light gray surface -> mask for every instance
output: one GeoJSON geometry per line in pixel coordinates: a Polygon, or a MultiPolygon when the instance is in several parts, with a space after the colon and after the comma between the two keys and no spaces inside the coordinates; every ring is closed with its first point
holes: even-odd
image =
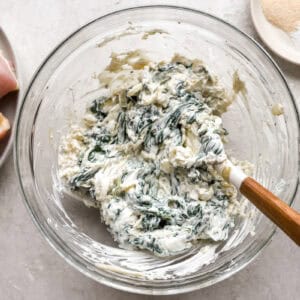
{"type": "MultiPolygon", "coordinates": [[[[40,234],[32,222],[23,204],[18,190],[16,177],[13,167],[13,159],[11,155],[0,171],[0,287],[0,299],[133,299],[152,299],[152,297],[128,294],[103,286],[89,279],[71,267],[53,251],[40,234]]],[[[24,80],[23,87],[27,84],[33,73],[48,53],[64,38],[80,26],[91,20],[112,10],[132,6],[137,3],[144,4],[179,4],[210,12],[228,21],[257,39],[250,17],[249,4],[248,0],[232,0],[198,1],[194,0],[180,1],[139,1],[129,0],[125,1],[84,0],[43,0],[0,0],[0,22],[16,50],[24,80]]],[[[247,267],[232,277],[211,287],[183,295],[164,297],[156,297],[156,299],[252,299],[300,299],[300,253],[299,248],[280,232],[277,232],[271,244],[247,267]]],[[[300,68],[274,57],[285,73],[299,106],[300,102],[300,68]]],[[[299,196],[294,207],[300,209],[300,201],[299,196]]]]}

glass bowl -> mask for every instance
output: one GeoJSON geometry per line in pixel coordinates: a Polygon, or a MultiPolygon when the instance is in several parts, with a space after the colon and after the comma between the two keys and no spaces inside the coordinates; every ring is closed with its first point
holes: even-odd
{"type": "Polygon", "coordinates": [[[270,240],[276,227],[248,203],[244,209],[250,218],[237,218],[235,228],[226,242],[209,246],[201,244],[185,254],[177,257],[161,259],[144,252],[119,249],[101,223],[98,210],[87,207],[73,195],[65,192],[57,175],[58,146],[61,138],[69,129],[70,124],[78,122],[83,114],[87,105],[96,97],[99,90],[97,75],[109,64],[111,52],[119,53],[139,49],[144,49],[152,60],[169,59],[176,52],[191,58],[199,58],[204,61],[210,71],[217,75],[221,83],[228,91],[232,91],[232,78],[235,70],[245,83],[247,93],[240,93],[224,116],[224,124],[229,133],[228,151],[238,159],[247,160],[254,164],[254,177],[288,203],[292,203],[297,188],[299,163],[299,121],[293,97],[283,75],[268,54],[251,38],[225,22],[205,13],[185,8],[168,6],[149,6],[126,9],[101,17],[84,26],[63,41],[45,60],[35,75],[25,96],[17,121],[15,151],[16,167],[25,202],[33,219],[45,238],[64,259],[83,273],[101,283],[126,291],[147,294],[172,294],[185,292],[211,285],[232,275],[249,263],[270,240]],[[278,103],[284,106],[284,114],[279,116],[272,115],[272,106],[278,103]],[[205,255],[198,250],[207,246],[205,255]]]}

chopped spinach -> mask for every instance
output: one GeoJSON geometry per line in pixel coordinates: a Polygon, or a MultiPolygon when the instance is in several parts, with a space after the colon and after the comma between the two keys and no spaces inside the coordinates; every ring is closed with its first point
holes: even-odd
{"type": "MultiPolygon", "coordinates": [[[[74,155],[70,149],[77,151],[80,144],[83,148],[77,152],[75,162],[70,168],[69,185],[73,190],[78,190],[89,196],[96,207],[100,207],[102,217],[115,239],[123,247],[130,245],[135,248],[148,250],[159,256],[175,255],[192,247],[198,240],[207,239],[216,241],[226,239],[233,222],[227,210],[232,201],[236,196],[232,186],[224,184],[224,180],[214,171],[214,164],[226,159],[222,139],[227,134],[218,115],[220,106],[226,106],[226,93],[203,65],[197,61],[179,58],[168,63],[152,64],[142,70],[130,69],[130,63],[122,71],[122,75],[113,74],[119,82],[122,77],[126,84],[117,90],[113,87],[111,96],[100,97],[92,101],[87,111],[96,117],[95,124],[84,127],[84,134],[82,139],[77,140],[62,153],[72,160],[74,155]],[[197,144],[190,140],[191,136],[197,139],[197,144]]],[[[106,87],[109,91],[112,83],[107,83],[106,87]]]]}

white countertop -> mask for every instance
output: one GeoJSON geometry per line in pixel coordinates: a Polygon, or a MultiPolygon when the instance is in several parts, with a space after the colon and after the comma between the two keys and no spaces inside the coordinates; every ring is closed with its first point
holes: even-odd
{"type": "MultiPolygon", "coordinates": [[[[32,222],[25,208],[17,187],[17,181],[13,166],[12,154],[0,171],[0,298],[5,299],[60,299],[112,299],[152,299],[153,297],[129,294],[106,287],[86,277],[70,266],[54,251],[42,237],[32,222]]],[[[63,39],[80,26],[97,17],[113,10],[133,6],[137,4],[176,4],[191,7],[209,12],[226,20],[257,39],[250,17],[249,0],[217,0],[213,1],[199,0],[164,1],[160,0],[145,1],[129,0],[43,0],[0,0],[0,24],[6,32],[17,54],[20,64],[20,69],[24,79],[23,86],[27,84],[36,69],[50,51],[63,39]]],[[[157,299],[204,299],[208,300],[225,299],[273,299],[297,300],[300,296],[300,249],[279,231],[275,235],[271,244],[248,266],[232,277],[211,287],[183,295],[164,297],[154,297],[157,299]]],[[[300,67],[294,66],[278,58],[273,56],[282,69],[300,107],[300,67]]],[[[300,210],[300,195],[294,206],[300,210]]]]}

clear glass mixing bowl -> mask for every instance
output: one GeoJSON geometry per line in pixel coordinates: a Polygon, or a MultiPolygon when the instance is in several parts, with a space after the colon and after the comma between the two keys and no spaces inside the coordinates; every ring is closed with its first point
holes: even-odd
{"type": "MultiPolygon", "coordinates": [[[[230,91],[232,87],[232,76],[236,70],[246,85],[247,95],[240,94],[224,116],[224,123],[230,134],[227,148],[236,158],[251,161],[255,166],[254,177],[291,205],[297,188],[299,163],[299,121],[292,94],[282,74],[272,59],[254,40],[230,25],[208,14],[185,8],[165,6],[152,6],[134,8],[115,12],[100,18],[81,28],[65,40],[50,54],[34,76],[21,107],[17,124],[15,150],[16,167],[25,202],[33,219],[47,241],[72,265],[88,276],[104,284],[127,291],[148,294],[173,294],[189,291],[210,285],[230,276],[248,264],[270,240],[275,230],[274,225],[255,210],[251,218],[237,218],[236,227],[230,234],[229,240],[206,252],[204,256],[199,254],[200,245],[184,255],[167,259],[159,259],[143,252],[119,249],[100,222],[99,211],[87,207],[74,196],[63,191],[57,175],[57,157],[60,138],[68,131],[70,124],[78,122],[88,102],[97,96],[99,85],[96,74],[102,71],[109,62],[111,52],[123,52],[138,49],[144,49],[153,60],[168,59],[176,52],[192,58],[197,57],[204,61],[210,70],[218,76],[222,84],[230,91]],[[275,103],[282,103],[285,113],[275,117],[270,110],[275,103]]],[[[247,205],[246,212],[253,211],[252,205],[247,205]]]]}

